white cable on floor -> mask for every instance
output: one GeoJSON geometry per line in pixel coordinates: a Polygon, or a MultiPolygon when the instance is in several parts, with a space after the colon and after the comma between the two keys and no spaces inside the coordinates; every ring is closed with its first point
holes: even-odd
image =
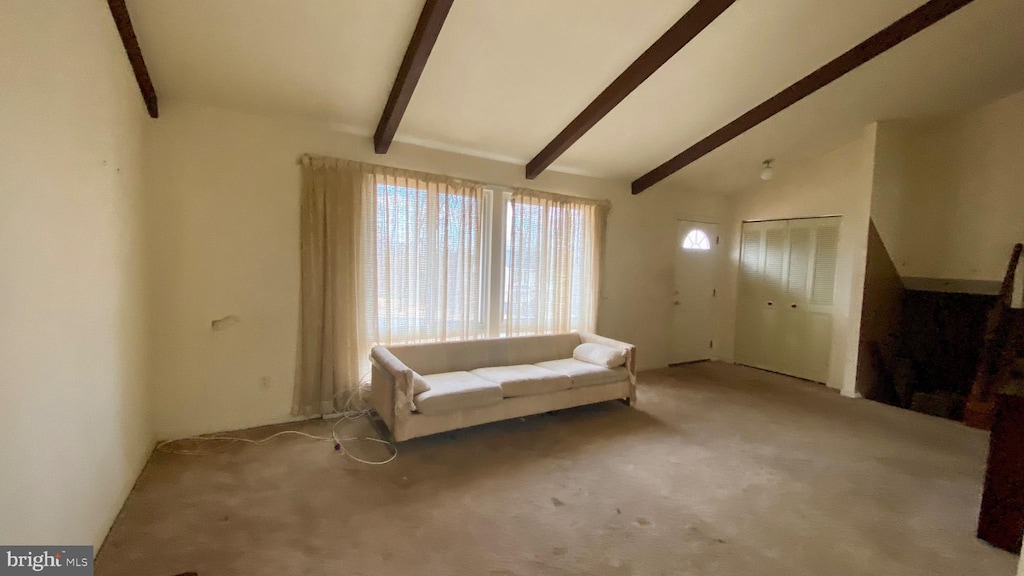
{"type": "Polygon", "coordinates": [[[339,438],[336,433],[336,427],[345,420],[339,420],[332,428],[332,437],[335,443],[335,450],[344,454],[353,460],[364,464],[373,465],[382,465],[390,463],[397,458],[398,454],[397,446],[389,441],[365,436],[362,440],[372,441],[388,445],[393,453],[387,460],[381,461],[370,461],[364,460],[353,455],[344,448],[342,442],[361,440],[357,437],[353,437],[339,438]]]}
{"type": "Polygon", "coordinates": [[[300,431],[286,430],[274,434],[265,438],[256,440],[240,437],[218,436],[195,436],[163,441],[157,444],[156,450],[169,453],[188,455],[204,455],[200,451],[178,450],[166,449],[167,446],[177,442],[186,441],[218,441],[241,442],[258,445],[266,443],[278,437],[289,434],[301,436],[320,441],[330,441],[334,438],[313,435],[300,431]]]}
{"type": "Polygon", "coordinates": [[[193,455],[202,456],[203,452],[196,450],[175,450],[166,448],[171,444],[185,440],[202,441],[242,442],[257,445],[263,444],[285,435],[296,435],[319,441],[334,441],[335,450],[357,462],[369,465],[382,465],[394,461],[398,455],[397,447],[391,441],[370,437],[351,437],[339,438],[337,428],[341,423],[354,421],[364,417],[368,417],[371,410],[370,406],[364,402],[365,389],[362,387],[356,390],[339,392],[334,399],[340,394],[349,392],[343,410],[338,411],[334,414],[340,417],[332,428],[331,437],[319,436],[299,431],[289,430],[278,432],[268,437],[256,440],[247,438],[227,436],[194,436],[172,440],[163,441],[157,444],[156,451],[184,455],[193,455]],[[344,447],[343,442],[359,441],[358,440],[378,442],[389,446],[392,453],[389,458],[383,461],[373,461],[365,460],[355,456],[344,447]],[[362,404],[361,406],[353,405],[354,401],[362,404]]]}
{"type": "Polygon", "coordinates": [[[337,427],[343,422],[357,420],[364,417],[368,417],[372,407],[364,399],[369,391],[367,383],[361,383],[360,387],[350,390],[344,390],[336,393],[333,400],[336,405],[338,395],[347,393],[348,395],[345,401],[344,408],[333,415],[340,417],[332,428],[332,437],[335,443],[335,450],[343,453],[351,459],[364,464],[373,465],[381,465],[389,463],[397,458],[398,452],[397,447],[390,441],[367,437],[362,438],[362,440],[377,442],[388,445],[391,449],[392,455],[384,461],[372,461],[364,460],[353,455],[343,446],[343,442],[361,440],[356,437],[338,438],[337,427]]]}
{"type": "Polygon", "coordinates": [[[368,415],[371,410],[370,404],[365,401],[365,397],[369,392],[369,386],[362,384],[359,387],[351,390],[341,390],[334,395],[332,402],[335,412],[323,417],[339,417],[349,420],[355,420],[368,415]],[[337,405],[338,395],[348,394],[342,410],[337,410],[337,405]]]}

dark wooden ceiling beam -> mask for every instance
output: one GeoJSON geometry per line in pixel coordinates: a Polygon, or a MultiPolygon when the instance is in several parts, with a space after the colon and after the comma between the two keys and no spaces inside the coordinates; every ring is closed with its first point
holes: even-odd
{"type": "Polygon", "coordinates": [[[632,194],[638,194],[789,107],[806,97],[974,1],[970,0],[931,0],[856,46],[680,153],[632,182],[632,194]]]}
{"type": "Polygon", "coordinates": [[[144,101],[150,117],[158,118],[158,104],[156,91],[152,83],[124,0],[107,0],[113,18],[138,84],[144,101]]]}
{"type": "Polygon", "coordinates": [[[454,0],[426,0],[393,86],[374,136],[374,147],[377,154],[387,153],[411,98],[454,0]]]}
{"type": "Polygon", "coordinates": [[[615,107],[729,7],[736,0],[700,0],[631,64],[547,145],[526,165],[526,179],[534,179],[615,107]]]}

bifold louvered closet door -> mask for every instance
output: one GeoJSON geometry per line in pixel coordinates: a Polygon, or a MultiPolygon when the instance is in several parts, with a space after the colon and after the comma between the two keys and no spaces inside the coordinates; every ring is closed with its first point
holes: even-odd
{"type": "Polygon", "coordinates": [[[828,217],[754,222],[745,222],[742,227],[735,349],[736,362],[824,383],[828,375],[832,335],[832,321],[840,217],[828,217]]]}

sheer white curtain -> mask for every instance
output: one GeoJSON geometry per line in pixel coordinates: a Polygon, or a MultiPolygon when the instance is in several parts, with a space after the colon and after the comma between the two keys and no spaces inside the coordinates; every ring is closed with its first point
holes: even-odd
{"type": "Polygon", "coordinates": [[[481,184],[397,169],[374,167],[363,173],[362,247],[363,253],[362,283],[364,292],[364,316],[369,340],[376,344],[393,344],[478,338],[486,335],[483,306],[484,256],[484,190],[481,184]]]}
{"type": "Polygon", "coordinates": [[[600,267],[605,225],[609,206],[608,202],[518,189],[513,192],[508,206],[509,211],[505,297],[507,302],[506,334],[513,335],[595,330],[598,305],[600,267]]]}
{"type": "Polygon", "coordinates": [[[302,171],[301,212],[301,302],[299,346],[293,414],[312,415],[334,412],[334,396],[356,389],[369,372],[368,352],[373,345],[476,338],[486,335],[482,300],[484,272],[484,192],[481,184],[439,176],[329,158],[305,156],[300,159],[302,171]]]}

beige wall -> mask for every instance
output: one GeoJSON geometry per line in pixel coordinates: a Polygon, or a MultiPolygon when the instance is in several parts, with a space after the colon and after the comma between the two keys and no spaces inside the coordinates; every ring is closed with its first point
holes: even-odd
{"type": "Polygon", "coordinates": [[[612,200],[598,328],[600,333],[637,344],[641,368],[666,364],[671,312],[675,218],[716,219],[725,208],[722,199],[690,197],[664,188],[631,197],[627,182],[615,182],[548,172],[532,183],[524,180],[521,166],[395,143],[386,157],[374,155],[370,139],[332,131],[326,124],[287,118],[270,118],[211,108],[167,103],[152,131],[147,152],[148,224],[154,291],[153,372],[157,430],[161,438],[264,424],[288,419],[294,377],[298,306],[298,155],[317,153],[475,179],[499,185],[517,185],[612,200]],[[210,320],[234,314],[242,320],[226,331],[211,332],[210,320]]]}
{"type": "Polygon", "coordinates": [[[908,189],[911,185],[912,176],[911,169],[914,125],[906,121],[884,121],[877,123],[871,198],[871,217],[890,257],[900,271],[905,261],[905,242],[909,242],[915,232],[913,207],[908,204],[908,189]]]}
{"type": "Polygon", "coordinates": [[[870,209],[875,138],[875,125],[866,128],[861,138],[817,159],[795,166],[777,165],[775,179],[730,197],[730,215],[722,236],[730,240],[723,265],[724,289],[719,327],[720,355],[725,360],[733,360],[736,320],[735,309],[741,225],[743,221],[838,215],[842,215],[840,234],[830,375],[826,384],[850,396],[854,395],[855,387],[863,283],[864,279],[870,209]]]}
{"type": "Polygon", "coordinates": [[[886,168],[891,177],[882,181],[871,212],[902,276],[970,280],[1001,280],[1013,243],[1024,241],[1024,150],[1024,92],[1019,92],[980,109],[913,125],[904,122],[880,123],[880,145],[885,133],[887,145],[879,147],[878,164],[886,168]],[[884,218],[891,219],[895,225],[882,227],[884,218]]]}
{"type": "Polygon", "coordinates": [[[0,541],[7,544],[100,544],[152,448],[153,435],[148,422],[144,340],[145,307],[142,296],[141,159],[145,110],[105,1],[20,0],[3,2],[0,14],[0,252],[0,541]]]}

